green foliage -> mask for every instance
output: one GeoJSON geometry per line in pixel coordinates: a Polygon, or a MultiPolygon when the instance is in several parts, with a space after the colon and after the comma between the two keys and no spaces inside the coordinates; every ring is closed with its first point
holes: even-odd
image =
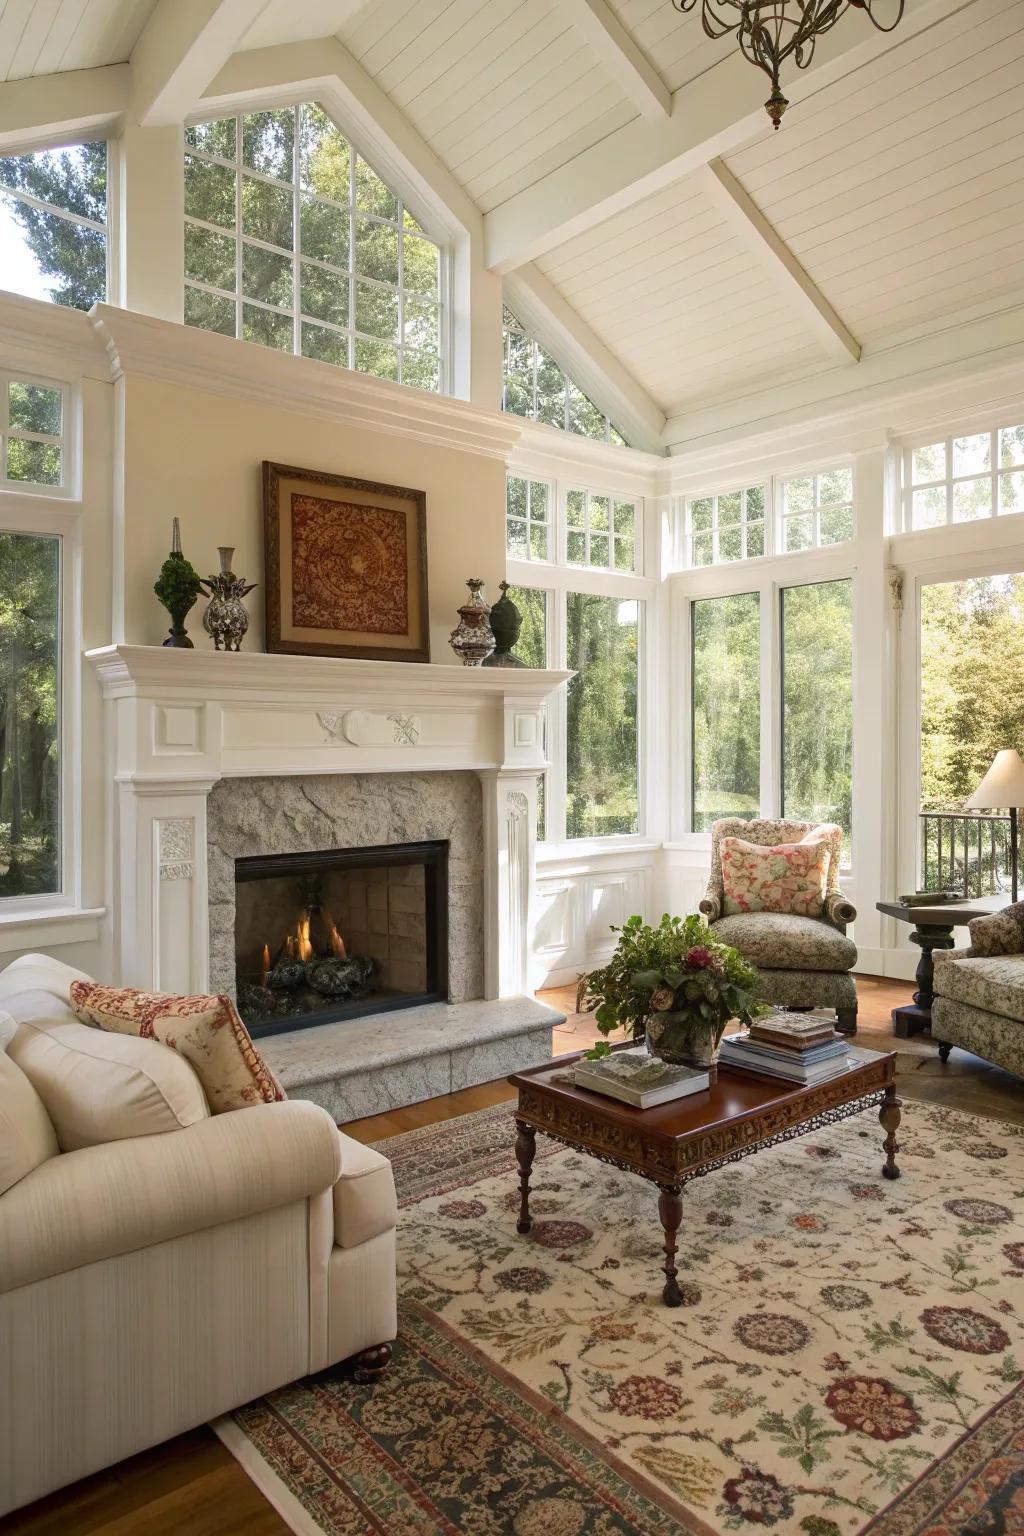
{"type": "Polygon", "coordinates": [[[760,596],[756,591],[695,601],[692,610],[693,675],[693,831],[709,831],[714,820],[723,816],[758,817],[760,806],[760,596]]]}
{"type": "Polygon", "coordinates": [[[567,780],[566,835],[571,838],[635,833],[639,827],[637,755],[639,622],[637,603],[586,593],[566,594],[567,665],[577,673],[569,685],[567,696],[567,780]]]}
{"type": "MultiPolygon", "coordinates": [[[[9,206],[43,275],[54,278],[50,293],[53,302],[86,310],[106,297],[106,236],[13,197],[9,206]]],[[[46,204],[105,224],[106,214],[107,144],[102,141],[64,150],[0,157],[0,185],[24,191],[46,204]]]]}
{"type": "Polygon", "coordinates": [[[163,563],[158,579],[154,586],[154,593],[176,623],[181,624],[201,592],[201,580],[193,567],[180,551],[172,551],[163,563]]]}
{"type": "Polygon", "coordinates": [[[664,913],[657,927],[645,924],[639,916],[632,916],[620,930],[615,952],[606,965],[580,977],[576,1009],[593,1012],[598,1028],[607,1035],[622,1027],[639,1039],[652,1015],[673,1014],[702,1020],[717,1038],[732,1017],[748,1021],[760,1011],[754,996],[757,973],[735,949],[714,939],[703,916],[696,914],[681,918],[664,913]]]}
{"type": "Polygon", "coordinates": [[[777,1451],[780,1457],[796,1460],[805,1474],[810,1474],[817,1465],[832,1460],[827,1443],[830,1439],[839,1437],[844,1432],[829,1428],[820,1420],[811,1404],[805,1402],[792,1417],[778,1411],[766,1412],[759,1421],[758,1428],[777,1442],[777,1451]]]}

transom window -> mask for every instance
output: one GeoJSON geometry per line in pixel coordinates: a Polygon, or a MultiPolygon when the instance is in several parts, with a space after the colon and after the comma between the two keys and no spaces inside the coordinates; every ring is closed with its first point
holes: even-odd
{"type": "Polygon", "coordinates": [[[65,464],[64,416],[64,393],[61,387],[38,384],[1,374],[2,399],[0,406],[0,444],[3,450],[0,465],[0,483],[24,488],[39,487],[58,488],[64,484],[65,464]]]}
{"type": "Polygon", "coordinates": [[[851,467],[834,467],[818,473],[796,476],[783,480],[780,487],[781,535],[781,550],[791,552],[831,545],[850,539],[853,534],[853,473],[851,467]]]}
{"type": "Polygon", "coordinates": [[[687,499],[686,518],[689,564],[696,567],[761,556],[766,550],[765,537],[766,488],[763,484],[713,495],[687,499]]]}
{"type": "Polygon", "coordinates": [[[446,327],[443,250],[317,104],[224,118],[189,126],[185,133],[185,323],[426,389],[445,387],[446,327]]]}
{"type": "Polygon", "coordinates": [[[504,344],[504,375],[502,409],[566,431],[618,446],[625,446],[625,440],[608,418],[527,331],[511,311],[505,308],[503,318],[504,344]]]}
{"type": "Polygon", "coordinates": [[[921,529],[980,519],[1000,514],[1024,511],[1024,424],[940,440],[905,449],[903,482],[904,526],[908,529],[921,529]]]}
{"type": "Polygon", "coordinates": [[[570,488],[566,496],[566,557],[567,564],[632,573],[635,568],[636,500],[626,497],[618,497],[581,488],[570,488]]]}
{"type": "Polygon", "coordinates": [[[547,560],[552,557],[550,516],[552,500],[552,488],[549,482],[509,476],[507,483],[507,552],[510,557],[518,559],[547,560]]]}
{"type": "Polygon", "coordinates": [[[86,310],[106,298],[107,287],[107,142],[99,141],[20,155],[0,155],[0,287],[26,296],[86,310]]]}

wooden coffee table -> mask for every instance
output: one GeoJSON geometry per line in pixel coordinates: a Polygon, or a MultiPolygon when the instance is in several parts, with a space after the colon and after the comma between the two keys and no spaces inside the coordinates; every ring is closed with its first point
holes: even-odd
{"type": "Polygon", "coordinates": [[[858,1063],[830,1081],[809,1089],[722,1064],[710,1089],[663,1106],[642,1111],[573,1085],[566,1070],[578,1056],[510,1076],[508,1080],[518,1091],[516,1155],[520,1171],[521,1204],[517,1230],[526,1235],[533,1225],[529,1209],[530,1181],[538,1131],[579,1151],[643,1177],[659,1188],[658,1210],[664,1235],[664,1303],[671,1308],[682,1304],[676,1269],[677,1235],[683,1214],[682,1189],[685,1183],[775,1143],[795,1137],[876,1105],[884,1133],[882,1176],[898,1178],[896,1133],[901,1117],[895,1086],[896,1055],[853,1048],[858,1063]]]}

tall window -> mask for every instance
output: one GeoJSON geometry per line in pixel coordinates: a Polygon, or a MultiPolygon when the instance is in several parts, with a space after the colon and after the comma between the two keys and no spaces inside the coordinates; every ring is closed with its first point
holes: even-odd
{"type": "Polygon", "coordinates": [[[760,808],[760,694],[761,682],[760,597],[758,591],[697,600],[691,604],[692,688],[692,788],[691,827],[695,832],[708,831],[717,817],[757,818],[760,808]]]}
{"type": "Polygon", "coordinates": [[[60,540],[54,537],[0,531],[0,823],[0,898],[53,894],[60,890],[59,645],[60,540]]]}
{"type": "Polygon", "coordinates": [[[852,582],[847,579],[784,588],[781,594],[782,686],[782,811],[786,817],[842,824],[849,843],[852,817],[852,582]]]}
{"type": "Polygon", "coordinates": [[[639,602],[583,592],[566,594],[567,666],[577,672],[568,687],[567,727],[566,835],[570,838],[631,834],[639,831],[638,758],[638,660],[640,621],[639,602]]]}
{"type": "Polygon", "coordinates": [[[994,430],[945,439],[904,450],[904,526],[908,529],[920,529],[985,518],[993,515],[1024,511],[1024,424],[998,427],[994,430]]]}
{"type": "Polygon", "coordinates": [[[600,441],[625,446],[625,440],[608,418],[530,335],[507,307],[504,311],[504,381],[502,405],[503,410],[600,441]]]}
{"type": "Polygon", "coordinates": [[[39,385],[0,374],[2,397],[0,404],[0,485],[59,487],[64,483],[64,393],[60,387],[39,385]]]}
{"type": "MultiPolygon", "coordinates": [[[[517,605],[524,623],[514,652],[526,667],[541,669],[548,667],[548,593],[540,589],[510,585],[507,596],[517,605]]],[[[547,799],[546,776],[540,773],[537,780],[538,792],[537,839],[542,842],[546,837],[546,803],[547,799]]]]}
{"type": "Polygon", "coordinates": [[[83,309],[105,299],[107,284],[107,145],[103,140],[60,149],[0,158],[0,287],[26,296],[83,309]]]}
{"type": "Polygon", "coordinates": [[[444,388],[446,316],[443,300],[444,253],[399,198],[348,141],[321,107],[310,104],[193,124],[185,132],[185,323],[430,390],[444,388]]]}

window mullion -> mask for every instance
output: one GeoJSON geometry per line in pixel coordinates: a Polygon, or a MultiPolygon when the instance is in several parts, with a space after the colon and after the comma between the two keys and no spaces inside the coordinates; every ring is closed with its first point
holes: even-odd
{"type": "Polygon", "coordinates": [[[769,582],[760,587],[760,751],[760,810],[763,817],[777,817],[780,813],[782,798],[781,754],[783,749],[782,732],[782,665],[781,588],[777,583],[769,582]]]}

